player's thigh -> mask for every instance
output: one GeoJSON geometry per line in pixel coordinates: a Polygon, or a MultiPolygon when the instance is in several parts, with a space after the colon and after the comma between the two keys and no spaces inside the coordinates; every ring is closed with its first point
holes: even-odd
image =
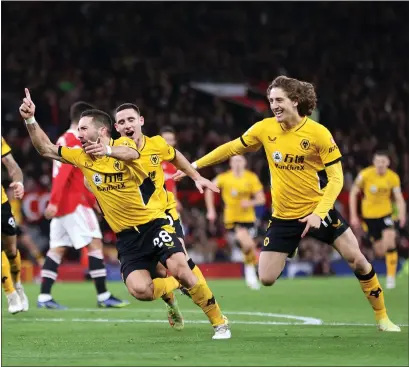
{"type": "Polygon", "coordinates": [[[159,262],[156,264],[155,273],[150,275],[153,277],[151,278],[166,278],[167,274],[167,270],[165,266],[159,262]]]}
{"type": "Polygon", "coordinates": [[[102,239],[102,235],[97,218],[93,210],[82,205],[78,205],[75,211],[64,218],[64,225],[67,232],[75,249],[80,249],[90,244],[93,239],[102,239]]]}
{"type": "Polygon", "coordinates": [[[250,233],[250,229],[243,226],[237,225],[235,228],[235,235],[237,240],[240,244],[241,248],[245,251],[248,251],[256,247],[256,244],[253,238],[250,233]]]}
{"type": "Polygon", "coordinates": [[[259,274],[259,278],[263,285],[272,285],[276,280],[279,276],[284,268],[288,254],[287,253],[271,251],[261,251],[259,259],[259,266],[258,270],[259,274]]]}
{"type": "Polygon", "coordinates": [[[371,268],[370,264],[360,250],[358,241],[356,237],[350,228],[349,228],[334,240],[333,246],[339,253],[348,263],[352,269],[352,270],[362,272],[360,273],[365,273],[369,272],[371,268]]]}
{"type": "Polygon", "coordinates": [[[144,300],[148,301],[153,299],[154,289],[152,279],[148,270],[142,269],[134,270],[126,276],[125,283],[128,290],[130,294],[134,297],[139,300],[144,300]]]}
{"type": "Polygon", "coordinates": [[[396,247],[395,243],[396,239],[396,230],[393,228],[387,228],[382,231],[382,240],[384,244],[385,250],[392,249],[396,247]]]}

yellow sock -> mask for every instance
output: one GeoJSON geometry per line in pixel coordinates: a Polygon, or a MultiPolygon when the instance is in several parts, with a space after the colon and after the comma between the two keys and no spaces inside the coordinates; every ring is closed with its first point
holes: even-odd
{"type": "Polygon", "coordinates": [[[10,264],[11,273],[14,284],[22,282],[21,281],[21,258],[19,250],[17,248],[17,252],[15,257],[8,257],[10,264]]]}
{"type": "Polygon", "coordinates": [[[376,274],[373,268],[368,274],[364,275],[356,273],[355,274],[359,281],[362,289],[364,293],[371,305],[375,313],[375,319],[378,321],[387,317],[387,313],[385,305],[384,296],[382,288],[379,282],[376,274]]]}
{"type": "Polygon", "coordinates": [[[1,254],[2,259],[1,270],[1,279],[3,290],[5,291],[6,295],[10,294],[15,291],[14,285],[12,279],[10,271],[10,264],[8,259],[4,251],[2,251],[1,254]]]}
{"type": "Polygon", "coordinates": [[[152,299],[156,299],[160,298],[165,295],[170,293],[174,290],[178,288],[180,284],[179,283],[174,277],[170,276],[169,277],[163,278],[157,278],[153,279],[154,289],[154,298],[152,299]]]}
{"type": "Polygon", "coordinates": [[[193,269],[192,270],[192,271],[196,276],[198,279],[203,281],[203,282],[207,284],[207,282],[200,269],[196,264],[193,269]]]}
{"type": "Polygon", "coordinates": [[[243,251],[244,259],[244,264],[247,265],[257,265],[257,259],[254,248],[253,250],[252,248],[251,250],[247,252],[247,253],[243,251]]]}
{"type": "Polygon", "coordinates": [[[199,306],[203,311],[206,315],[213,326],[217,326],[225,323],[221,310],[212,293],[206,282],[205,283],[204,278],[198,278],[198,281],[195,286],[194,286],[188,290],[191,297],[195,304],[199,306]]]}
{"type": "Polygon", "coordinates": [[[398,253],[396,247],[395,249],[389,250],[387,252],[385,258],[386,262],[386,266],[387,276],[390,277],[394,277],[396,276],[398,261],[398,253]]]}

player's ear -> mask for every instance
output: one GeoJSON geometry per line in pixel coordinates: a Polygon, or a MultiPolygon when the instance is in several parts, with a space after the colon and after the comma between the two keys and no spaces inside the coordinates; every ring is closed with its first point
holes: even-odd
{"type": "Polygon", "coordinates": [[[297,107],[298,105],[298,101],[297,100],[293,100],[292,103],[294,107],[297,107]]]}
{"type": "Polygon", "coordinates": [[[142,116],[139,117],[140,125],[143,126],[144,124],[144,117],[142,116]]]}
{"type": "Polygon", "coordinates": [[[114,125],[116,131],[119,132],[118,129],[118,123],[115,122],[114,125]]]}

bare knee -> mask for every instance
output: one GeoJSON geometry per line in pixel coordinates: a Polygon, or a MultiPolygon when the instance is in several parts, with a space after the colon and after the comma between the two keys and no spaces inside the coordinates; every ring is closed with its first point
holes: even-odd
{"type": "Polygon", "coordinates": [[[90,251],[102,251],[103,247],[101,239],[95,238],[94,237],[90,243],[89,242],[88,249],[90,251]]]}
{"type": "Polygon", "coordinates": [[[126,278],[126,284],[129,294],[131,295],[138,300],[143,301],[149,301],[153,300],[154,296],[154,286],[152,280],[146,281],[138,281],[135,279],[129,279],[129,276],[127,280],[126,278]]]}
{"type": "Polygon", "coordinates": [[[260,276],[259,279],[263,286],[271,286],[275,283],[277,279],[273,277],[269,276],[260,276]]]}
{"type": "Polygon", "coordinates": [[[160,278],[166,278],[167,276],[167,271],[165,267],[160,263],[158,263],[156,267],[156,276],[160,278]]]}
{"type": "Polygon", "coordinates": [[[351,258],[347,260],[351,269],[355,272],[362,274],[365,274],[369,272],[371,267],[370,263],[367,260],[364,255],[360,252],[355,254],[351,258]]]}

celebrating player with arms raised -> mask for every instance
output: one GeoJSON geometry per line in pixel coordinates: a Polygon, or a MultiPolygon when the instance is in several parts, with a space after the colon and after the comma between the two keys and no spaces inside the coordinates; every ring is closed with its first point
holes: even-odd
{"type": "MultiPolygon", "coordinates": [[[[204,312],[211,322],[215,332],[213,339],[227,339],[231,337],[229,325],[208,287],[189,268],[182,245],[178,239],[173,228],[169,225],[154,183],[138,160],[140,155],[133,141],[126,137],[118,139],[114,142],[111,138],[112,123],[108,114],[98,110],[90,110],[83,113],[78,125],[78,137],[86,150],[78,148],[59,147],[51,143],[34,118],[35,107],[27,89],[26,95],[20,108],[21,115],[25,120],[33,145],[42,156],[75,165],[82,171],[101,208],[107,222],[116,234],[118,255],[124,281],[131,295],[140,300],[151,300],[156,299],[177,288],[180,283],[187,288],[192,299],[204,312]],[[151,279],[150,273],[155,268],[158,261],[165,265],[178,280],[172,277],[151,279]],[[101,145],[92,143],[100,140],[104,145],[103,154],[96,153],[101,145]]],[[[186,172],[194,181],[199,190],[203,191],[206,186],[218,192],[217,186],[202,177],[190,166],[189,162],[181,159],[175,159],[175,164],[186,172]]]]}
{"type": "MultiPolygon", "coordinates": [[[[271,83],[267,91],[268,100],[275,117],[265,119],[255,124],[239,138],[219,147],[194,163],[194,167],[200,168],[222,162],[234,155],[257,150],[263,147],[266,153],[271,175],[271,188],[273,213],[266,235],[259,262],[259,276],[262,283],[267,286],[272,286],[283,270],[287,256],[294,253],[302,237],[309,235],[334,246],[347,262],[357,277],[364,292],[374,311],[378,329],[385,331],[400,331],[399,327],[393,324],[388,318],[385,306],[383,290],[371,265],[361,252],[356,238],[346,222],[334,208],[334,203],[343,186],[343,175],[341,161],[341,154],[330,132],[322,125],[309,118],[316,105],[316,94],[313,86],[309,83],[286,77],[281,75],[271,83]]],[[[181,178],[184,174],[178,173],[175,178],[181,178]]]]}
{"type": "MultiPolygon", "coordinates": [[[[170,225],[174,227],[175,232],[181,244],[184,247],[184,234],[176,208],[177,204],[173,192],[169,192],[165,187],[165,175],[162,164],[176,161],[180,159],[186,160],[181,153],[172,146],[167,143],[163,137],[159,136],[149,137],[143,134],[141,129],[144,124],[144,119],[141,115],[138,107],[133,104],[128,103],[120,105],[116,110],[115,123],[115,127],[122,137],[130,137],[135,143],[140,155],[139,161],[146,170],[154,183],[157,191],[161,206],[167,216],[170,225]]],[[[168,307],[168,317],[170,322],[175,328],[179,329],[183,328],[183,319],[177,305],[173,292],[170,292],[162,297],[168,307]]],[[[211,291],[201,271],[189,256],[184,248],[190,270],[203,282],[203,286],[207,289],[210,295],[211,291]]],[[[160,263],[152,275],[155,276],[166,277],[166,270],[160,263]]]]}

